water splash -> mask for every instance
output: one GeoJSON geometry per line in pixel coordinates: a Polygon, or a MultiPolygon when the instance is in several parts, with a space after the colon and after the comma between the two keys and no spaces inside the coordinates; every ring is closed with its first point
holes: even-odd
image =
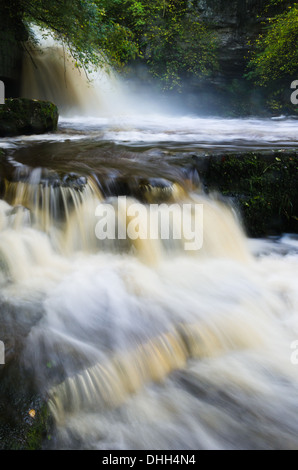
{"type": "Polygon", "coordinates": [[[24,98],[47,100],[54,102],[58,106],[60,113],[66,116],[85,115],[92,116],[118,114],[128,102],[124,98],[120,83],[115,73],[107,66],[88,72],[76,65],[68,49],[52,37],[49,31],[45,31],[49,35],[46,40],[40,29],[35,26],[31,26],[38,43],[37,45],[31,45],[28,53],[24,55],[21,94],[24,98]]]}
{"type": "MultiPolygon", "coordinates": [[[[198,253],[187,253],[181,248],[170,249],[157,239],[158,251],[152,252],[151,240],[145,240],[142,246],[121,246],[86,243],[85,233],[94,238],[94,204],[117,203],[117,198],[106,199],[92,180],[86,179],[79,192],[70,186],[56,185],[49,192],[50,178],[46,186],[40,169],[18,184],[6,182],[6,195],[12,205],[2,201],[0,239],[2,296],[13,298],[17,304],[34,301],[41,313],[40,320],[31,326],[22,355],[23,364],[30,364],[42,394],[49,399],[48,404],[55,422],[56,447],[72,448],[78,445],[84,448],[178,448],[294,448],[298,424],[293,417],[297,408],[295,393],[297,379],[295,367],[290,363],[290,346],[297,324],[297,293],[294,280],[297,267],[297,256],[256,258],[251,255],[247,241],[235,213],[221,202],[173,187],[169,201],[204,203],[204,245],[198,253]],[[52,234],[61,225],[61,206],[64,212],[61,236],[68,243],[57,245],[52,234]],[[22,207],[27,216],[17,221],[18,210],[22,207]],[[239,423],[239,414],[245,405],[246,413],[239,423]],[[256,436],[252,431],[252,421],[259,430],[256,436]]],[[[148,186],[148,197],[152,202],[153,194],[148,186]]]]}
{"type": "MultiPolygon", "coordinates": [[[[8,302],[12,313],[18,318],[17,329],[11,328],[9,315],[3,316],[3,328],[19,341],[25,337],[21,360],[25,370],[30,368],[38,392],[47,400],[55,421],[53,446],[57,448],[116,449],[297,449],[298,416],[297,395],[298,377],[296,368],[291,362],[291,344],[298,336],[297,253],[293,247],[280,252],[278,243],[267,241],[264,255],[263,246],[251,249],[234,208],[175,181],[161,189],[146,183],[129,201],[141,203],[144,208],[143,224],[148,223],[148,206],[166,194],[166,203],[204,204],[204,243],[200,251],[186,253],[182,244],[150,239],[125,243],[102,243],[95,237],[95,211],[98,204],[109,204],[118,209],[118,198],[105,194],[91,170],[87,176],[74,175],[64,184],[62,175],[38,168],[31,172],[17,167],[15,177],[5,181],[3,198],[0,204],[0,263],[1,305],[8,302]]],[[[173,141],[201,142],[214,145],[237,143],[238,137],[263,144],[296,141],[293,122],[274,122],[274,132],[268,134],[269,121],[231,121],[203,120],[196,118],[163,122],[159,114],[159,121],[127,121],[124,133],[122,118],[117,119],[111,132],[107,129],[106,137],[115,141],[173,141]]],[[[65,96],[60,84],[65,82],[63,53],[48,49],[41,58],[38,54],[39,71],[27,63],[25,70],[31,84],[26,93],[43,98],[58,100],[67,113],[76,109],[100,112],[109,113],[118,107],[101,91],[85,101],[81,74],[73,81],[79,83],[65,96]]],[[[95,129],[92,139],[98,138],[98,121],[92,117],[85,130],[95,129]]],[[[81,126],[76,119],[68,119],[76,127],[81,126]]],[[[128,219],[124,210],[119,219],[128,219]]]]}

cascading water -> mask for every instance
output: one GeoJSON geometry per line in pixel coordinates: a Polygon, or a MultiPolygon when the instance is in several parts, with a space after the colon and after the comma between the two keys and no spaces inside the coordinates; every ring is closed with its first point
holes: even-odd
{"type": "Polygon", "coordinates": [[[128,114],[136,113],[147,114],[148,110],[154,112],[164,109],[165,104],[159,105],[148,96],[149,89],[142,93],[140,88],[135,93],[120,79],[112,68],[103,64],[101,68],[89,67],[88,72],[77,65],[67,48],[50,36],[45,37],[38,27],[32,28],[38,44],[32,44],[28,54],[24,56],[22,76],[22,96],[26,98],[35,99],[49,100],[57,104],[63,117],[70,119],[76,118],[80,120],[82,116],[100,119],[104,117],[111,119],[116,117],[120,119],[128,114]]]}
{"type": "Polygon", "coordinates": [[[112,71],[104,70],[95,71],[88,77],[86,72],[82,69],[77,67],[68,50],[58,42],[51,37],[43,38],[42,33],[36,26],[33,30],[39,45],[32,45],[30,51],[24,58],[22,84],[22,96],[26,98],[49,100],[59,105],[60,112],[70,116],[79,111],[80,115],[85,114],[92,114],[96,115],[98,109],[107,112],[113,108],[120,99],[119,86],[113,75],[112,71]],[[94,82],[100,83],[100,86],[94,86],[94,82]]]}
{"type": "MultiPolygon", "coordinates": [[[[23,381],[28,373],[34,390],[46,404],[54,421],[50,440],[43,443],[43,448],[119,449],[297,449],[298,412],[297,397],[298,372],[291,360],[291,345],[298,335],[297,250],[294,239],[285,237],[278,242],[247,239],[234,207],[204,194],[195,175],[175,167],[175,155],[167,159],[168,151],[181,145],[192,151],[193,147],[233,146],[256,146],[292,144],[295,139],[293,122],[203,120],[196,117],[167,118],[160,116],[157,121],[144,115],[141,123],[130,115],[114,115],[106,120],[106,109],[93,96],[97,118],[63,118],[57,134],[5,140],[9,152],[1,183],[0,230],[1,305],[6,314],[1,315],[3,332],[8,366],[18,361],[23,381]],[[96,236],[97,210],[106,206],[114,208],[117,220],[126,233],[129,222],[129,207],[137,202],[143,208],[139,220],[139,232],[150,224],[151,204],[160,204],[161,219],[165,218],[170,204],[176,205],[171,228],[180,226],[179,211],[185,204],[192,208],[192,227],[195,227],[194,207],[201,204],[203,212],[203,243],[199,250],[185,251],[183,240],[152,238],[99,240],[96,236]]],[[[50,63],[47,51],[43,58],[45,64],[27,75],[32,87],[27,93],[35,97],[42,84],[46,93],[54,82],[49,70],[54,72],[58,93],[64,78],[64,62],[57,56],[50,63]]],[[[74,77],[69,96],[56,99],[74,104],[78,114],[86,109],[86,96],[74,77]]]]}

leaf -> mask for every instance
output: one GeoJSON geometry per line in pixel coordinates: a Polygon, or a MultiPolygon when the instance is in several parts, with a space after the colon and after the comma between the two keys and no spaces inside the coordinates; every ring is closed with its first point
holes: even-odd
{"type": "Polygon", "coordinates": [[[36,411],[34,409],[30,409],[32,410],[29,410],[28,414],[33,418],[35,418],[36,414],[36,411]]]}

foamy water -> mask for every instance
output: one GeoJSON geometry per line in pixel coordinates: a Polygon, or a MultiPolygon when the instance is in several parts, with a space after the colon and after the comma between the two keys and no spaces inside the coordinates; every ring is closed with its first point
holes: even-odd
{"type": "Polygon", "coordinates": [[[1,205],[0,251],[1,255],[1,298],[15,309],[31,304],[32,325],[20,360],[33,371],[39,393],[49,398],[48,406],[55,423],[51,445],[55,448],[112,449],[273,449],[280,448],[295,449],[298,428],[296,391],[298,383],[297,367],[291,360],[292,344],[298,336],[297,253],[297,240],[289,235],[277,240],[251,241],[247,240],[234,214],[222,204],[194,194],[189,195],[193,200],[204,204],[204,245],[199,251],[188,253],[156,240],[154,250],[151,239],[127,246],[98,243],[94,233],[94,209],[102,200],[99,192],[87,189],[78,199],[74,190],[60,188],[69,203],[64,225],[58,222],[53,204],[61,199],[59,188],[49,196],[47,187],[40,189],[36,172],[27,185],[7,187],[9,194],[18,196],[17,213],[6,202],[1,205]],[[42,317],[36,322],[36,310],[42,317]],[[25,204],[31,217],[22,209],[25,204]]]}
{"type": "MultiPolygon", "coordinates": [[[[298,417],[298,372],[293,345],[298,338],[298,238],[288,233],[277,239],[248,240],[233,207],[204,195],[200,190],[182,188],[174,166],[167,167],[167,197],[178,204],[203,205],[203,243],[199,250],[187,252],[179,241],[155,239],[99,241],[96,235],[96,208],[102,204],[117,205],[118,199],[105,194],[90,168],[105,177],[127,176],[136,168],[144,179],[158,175],[164,163],[159,151],[184,146],[190,153],[194,147],[213,152],[215,148],[240,149],[297,147],[296,120],[202,118],[150,108],[147,114],[140,111],[141,104],[120,92],[117,83],[104,79],[109,88],[105,96],[100,85],[96,90],[81,88],[82,78],[76,71],[66,76],[70,83],[67,94],[59,84],[65,81],[62,56],[50,50],[42,57],[34,57],[40,65],[38,73],[28,63],[26,93],[41,98],[54,98],[69,111],[62,112],[57,133],[40,136],[23,136],[1,140],[1,146],[8,150],[7,162],[11,165],[12,177],[2,181],[3,198],[0,202],[0,303],[4,312],[2,329],[14,347],[6,349],[7,361],[17,361],[30,377],[34,391],[47,406],[53,420],[50,440],[44,439],[43,448],[60,449],[188,449],[297,449],[298,417]],[[147,147],[157,157],[149,162],[144,151],[135,152],[130,160],[121,153],[108,152],[100,145],[107,142],[110,146],[147,147]]],[[[148,220],[149,204],[142,200],[143,214],[141,225],[148,220]]],[[[121,221],[128,214],[120,207],[121,221]]]]}
{"type": "Polygon", "coordinates": [[[139,115],[124,114],[113,118],[90,118],[85,121],[82,128],[79,120],[75,118],[72,119],[61,117],[60,122],[62,128],[81,129],[84,134],[84,129],[93,131],[93,137],[117,143],[134,144],[148,144],[157,143],[177,145],[189,144],[195,147],[203,147],[207,148],[219,146],[229,148],[278,146],[279,147],[291,147],[297,145],[297,121],[291,119],[279,121],[268,119],[233,119],[207,118],[180,116],[172,117],[167,114],[139,115]]]}
{"type": "Polygon", "coordinates": [[[177,149],[182,148],[194,149],[209,151],[217,149],[234,150],[248,150],[259,149],[268,150],[272,148],[285,149],[295,148],[297,144],[297,120],[293,119],[276,120],[268,119],[235,119],[205,118],[181,115],[172,117],[167,114],[138,115],[124,114],[114,116],[91,117],[84,119],[76,117],[71,118],[60,115],[59,120],[59,126],[56,132],[43,135],[20,136],[2,139],[1,144],[2,148],[13,149],[33,143],[50,142],[104,142],[113,143],[127,147],[142,147],[150,145],[161,145],[165,148],[177,149]]]}

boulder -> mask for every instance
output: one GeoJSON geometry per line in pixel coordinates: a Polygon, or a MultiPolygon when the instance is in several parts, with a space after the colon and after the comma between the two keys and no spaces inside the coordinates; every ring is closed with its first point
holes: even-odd
{"type": "Polygon", "coordinates": [[[23,98],[16,98],[14,99],[6,99],[4,105],[0,105],[0,137],[4,137],[20,135],[40,134],[57,130],[58,120],[58,110],[57,106],[47,101],[32,100],[23,98]]]}

